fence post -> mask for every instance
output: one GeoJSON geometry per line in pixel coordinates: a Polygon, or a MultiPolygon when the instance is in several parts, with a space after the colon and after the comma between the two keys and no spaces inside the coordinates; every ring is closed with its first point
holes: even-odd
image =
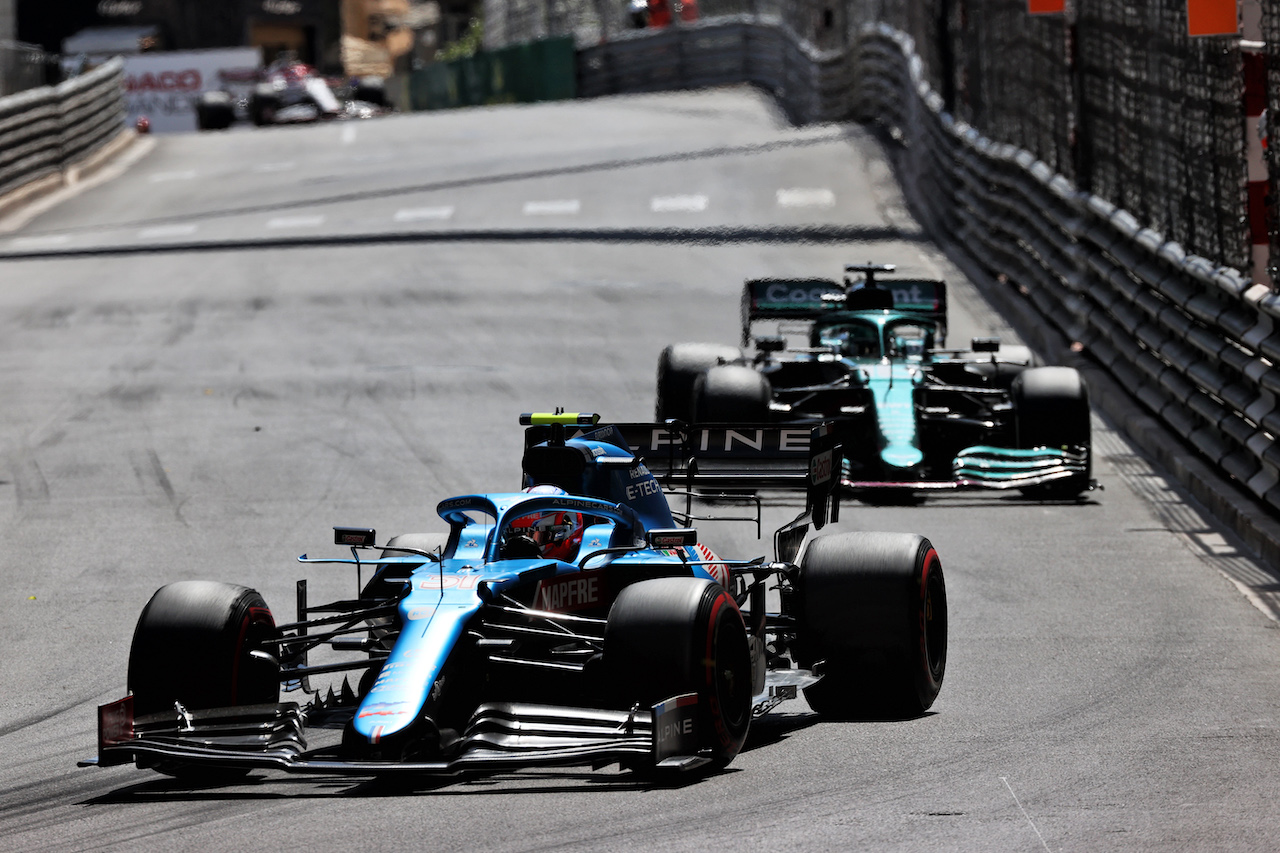
{"type": "Polygon", "coordinates": [[[1261,17],[1261,4],[1242,4],[1241,29],[1243,38],[1240,43],[1243,62],[1244,88],[1245,135],[1247,159],[1247,210],[1251,248],[1251,277],[1255,283],[1271,285],[1268,268],[1270,260],[1270,246],[1268,192],[1268,171],[1262,133],[1267,97],[1266,45],[1262,38],[1261,17]]]}

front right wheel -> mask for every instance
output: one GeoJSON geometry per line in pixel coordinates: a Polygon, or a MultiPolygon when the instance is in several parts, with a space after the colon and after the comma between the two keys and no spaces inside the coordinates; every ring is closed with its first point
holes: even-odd
{"type": "Polygon", "coordinates": [[[617,696],[624,708],[636,703],[645,708],[675,696],[696,693],[699,705],[697,729],[699,752],[710,757],[718,768],[727,765],[742,748],[752,715],[752,670],[745,623],[731,595],[717,583],[701,578],[673,577],[639,581],[622,590],[609,612],[604,639],[603,661],[612,678],[617,696]]]}

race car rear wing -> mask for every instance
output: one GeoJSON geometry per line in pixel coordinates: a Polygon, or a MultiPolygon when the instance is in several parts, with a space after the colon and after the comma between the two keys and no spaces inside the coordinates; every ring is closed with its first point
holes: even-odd
{"type": "Polygon", "coordinates": [[[744,284],[741,308],[742,314],[742,347],[750,345],[752,324],[758,321],[773,319],[814,320],[829,312],[856,310],[867,308],[889,308],[923,314],[941,324],[946,324],[946,283],[941,280],[915,279],[875,279],[872,285],[860,288],[853,283],[824,279],[785,279],[763,278],[747,280],[744,284]]]}
{"type": "MultiPolygon", "coordinates": [[[[564,439],[581,438],[607,443],[630,450],[635,456],[626,460],[629,468],[644,464],[661,487],[705,492],[804,491],[807,509],[815,529],[837,519],[840,447],[832,424],[806,425],[685,423],[675,420],[662,423],[620,423],[594,427],[590,416],[568,413],[553,415],[524,415],[521,420],[527,425],[524,466],[527,473],[536,468],[541,480],[555,482],[554,472],[540,468],[544,463],[561,464],[576,454],[564,454],[564,439]]],[[[618,467],[622,460],[602,456],[590,461],[572,462],[618,467]]]]}

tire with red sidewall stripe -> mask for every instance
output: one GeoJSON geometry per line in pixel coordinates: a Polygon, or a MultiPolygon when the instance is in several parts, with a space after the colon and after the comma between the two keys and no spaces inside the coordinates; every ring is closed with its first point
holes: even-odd
{"type": "Polygon", "coordinates": [[[931,707],[939,692],[945,671],[947,643],[947,599],[941,561],[929,540],[916,534],[853,532],[824,535],[809,541],[801,557],[798,590],[800,621],[797,642],[797,658],[804,667],[824,662],[823,679],[804,691],[811,707],[820,714],[848,718],[914,717],[931,707]]]}
{"type": "Polygon", "coordinates": [[[644,580],[624,588],[610,610],[604,640],[603,659],[621,707],[648,707],[674,696],[696,692],[699,702],[699,751],[721,767],[728,764],[743,746],[751,719],[751,661],[744,620],[733,598],[721,585],[703,578],[674,577],[644,580]]]}
{"type": "Polygon", "coordinates": [[[278,702],[280,670],[275,649],[266,642],[279,636],[274,619],[262,597],[253,588],[212,581],[180,581],[158,589],[143,610],[136,627],[129,657],[128,684],[133,696],[135,714],[140,715],[173,710],[176,701],[191,710],[278,702]],[[251,655],[256,651],[268,652],[270,660],[251,655]]]}

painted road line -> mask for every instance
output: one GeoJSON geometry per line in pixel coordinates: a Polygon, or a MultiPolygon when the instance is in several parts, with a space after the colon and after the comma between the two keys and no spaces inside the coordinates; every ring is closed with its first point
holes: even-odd
{"type": "Polygon", "coordinates": [[[278,217],[268,220],[266,227],[273,229],[284,229],[317,227],[325,221],[324,215],[303,216],[294,216],[278,217]]]}
{"type": "Polygon", "coordinates": [[[682,195],[658,197],[652,197],[650,207],[652,212],[661,213],[666,212],[701,212],[707,209],[709,199],[706,195],[682,195]]]}
{"type": "Polygon", "coordinates": [[[150,227],[142,229],[138,232],[138,237],[142,239],[150,239],[189,236],[195,233],[198,229],[197,224],[185,223],[150,227]]]}
{"type": "Polygon", "coordinates": [[[530,201],[524,204],[522,212],[526,215],[574,215],[580,212],[580,201],[576,199],[567,199],[565,200],[530,201]]]}
{"type": "Polygon", "coordinates": [[[186,170],[184,171],[164,172],[151,175],[148,180],[153,183],[192,180],[196,178],[197,174],[194,170],[186,170]]]}
{"type": "Polygon", "coordinates": [[[402,209],[396,212],[394,216],[394,221],[399,222],[431,221],[441,221],[451,219],[455,208],[451,206],[437,206],[420,208],[402,209]]]}
{"type": "Polygon", "coordinates": [[[832,207],[835,203],[835,195],[830,189],[822,188],[787,188],[778,190],[776,195],[778,207],[832,207]]]}
{"type": "Polygon", "coordinates": [[[10,246],[14,248],[42,248],[63,245],[70,241],[70,235],[64,234],[54,234],[50,235],[40,235],[24,237],[17,237],[10,241],[10,246]]]}
{"type": "Polygon", "coordinates": [[[274,173],[292,170],[296,167],[296,162],[277,162],[275,163],[263,163],[252,166],[251,171],[255,173],[274,173]]]}

